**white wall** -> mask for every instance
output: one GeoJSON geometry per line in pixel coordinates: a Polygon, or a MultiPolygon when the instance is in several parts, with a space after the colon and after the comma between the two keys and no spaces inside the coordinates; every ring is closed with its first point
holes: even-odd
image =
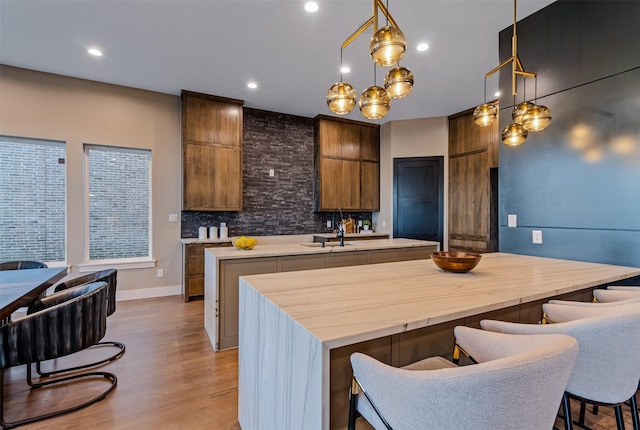
{"type": "Polygon", "coordinates": [[[380,166],[380,212],[373,214],[374,227],[375,231],[383,231],[393,234],[393,159],[408,157],[444,156],[444,243],[441,249],[448,250],[448,227],[447,223],[448,215],[448,123],[447,116],[421,119],[393,121],[384,124],[381,129],[380,166]]]}
{"type": "Polygon", "coordinates": [[[182,251],[180,239],[180,223],[168,223],[169,213],[181,214],[181,160],[180,97],[6,66],[0,66],[0,134],[12,136],[57,140],[66,142],[67,192],[67,262],[76,273],[79,265],[85,262],[86,225],[84,192],[83,143],[146,149],[152,150],[152,258],[158,260],[154,268],[119,270],[118,283],[119,297],[139,297],[180,293],[182,273],[182,251]],[[162,268],[165,276],[157,279],[156,268],[162,268]]]}

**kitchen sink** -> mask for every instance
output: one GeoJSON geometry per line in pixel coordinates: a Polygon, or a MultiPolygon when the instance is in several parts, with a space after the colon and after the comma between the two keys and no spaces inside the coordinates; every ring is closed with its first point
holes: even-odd
{"type": "MultiPolygon", "coordinates": [[[[313,247],[322,247],[323,244],[319,242],[313,242],[311,243],[301,243],[302,246],[313,247]]],[[[340,246],[340,242],[325,242],[324,245],[326,247],[333,247],[340,246]]],[[[356,242],[345,241],[344,244],[346,246],[353,246],[357,244],[356,242]]]]}

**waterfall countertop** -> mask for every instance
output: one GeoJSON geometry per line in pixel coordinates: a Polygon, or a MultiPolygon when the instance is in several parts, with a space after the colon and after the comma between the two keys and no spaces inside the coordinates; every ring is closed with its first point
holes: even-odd
{"type": "Polygon", "coordinates": [[[254,249],[246,250],[226,247],[222,248],[209,248],[205,251],[211,253],[219,260],[238,259],[242,259],[264,257],[273,257],[291,255],[302,255],[345,252],[382,250],[386,249],[434,246],[439,247],[439,242],[408,239],[387,239],[354,241],[350,240],[345,240],[345,246],[341,247],[336,242],[326,243],[324,247],[319,243],[296,243],[265,245],[261,245],[258,237],[258,243],[254,249]]]}

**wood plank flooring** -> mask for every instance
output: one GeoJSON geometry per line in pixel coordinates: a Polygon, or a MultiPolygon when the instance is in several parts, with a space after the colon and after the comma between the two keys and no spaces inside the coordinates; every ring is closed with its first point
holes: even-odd
{"type": "MultiPolygon", "coordinates": [[[[237,420],[237,349],[214,353],[203,327],[203,301],[184,303],[179,296],[119,302],[117,311],[109,319],[106,340],[117,340],[125,343],[127,348],[124,357],[99,369],[117,374],[118,386],[106,399],[79,412],[21,427],[21,429],[45,430],[88,429],[92,430],[123,429],[147,429],[176,430],[207,429],[240,430],[237,420]]],[[[9,369],[5,375],[5,413],[8,421],[57,409],[93,394],[105,386],[105,382],[83,382],[30,391],[25,382],[25,366],[9,369]]],[[[587,412],[587,425],[594,430],[616,429],[615,420],[611,408],[601,408],[598,417],[587,412]]],[[[98,355],[112,352],[105,350],[79,354],[58,361],[57,365],[66,367],[71,364],[85,362],[98,355]]],[[[623,407],[627,429],[632,429],[629,408],[623,407]]],[[[578,405],[572,404],[574,417],[577,417],[578,405]]],[[[557,420],[557,428],[563,428],[563,420],[557,420]]],[[[358,430],[367,429],[367,425],[359,425],[358,430]]]]}

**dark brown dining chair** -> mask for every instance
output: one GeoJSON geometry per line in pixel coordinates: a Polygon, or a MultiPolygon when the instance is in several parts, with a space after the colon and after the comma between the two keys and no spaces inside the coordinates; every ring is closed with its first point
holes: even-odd
{"type": "MultiPolygon", "coordinates": [[[[106,269],[61,282],[54,286],[56,293],[75,287],[95,282],[106,282],[108,286],[107,291],[107,317],[115,312],[116,308],[117,269],[106,269]]],[[[109,356],[94,362],[67,368],[51,370],[47,371],[43,370],[40,362],[36,362],[36,370],[40,376],[45,377],[68,372],[94,367],[108,363],[121,357],[125,352],[125,346],[123,343],[114,341],[97,342],[93,347],[102,347],[109,346],[117,348],[116,352],[109,356]]],[[[37,299],[29,307],[28,312],[31,313],[39,310],[42,305],[37,299]]]]}
{"type": "MultiPolygon", "coordinates": [[[[100,341],[106,332],[108,286],[106,282],[96,282],[63,291],[40,299],[41,309],[0,327],[0,414],[0,424],[3,428],[8,429],[76,411],[104,399],[116,386],[117,378],[114,374],[106,372],[97,372],[77,373],[66,377],[37,382],[33,380],[31,368],[32,363],[59,358],[88,348],[100,341]],[[87,378],[91,381],[99,380],[103,378],[109,381],[109,386],[97,395],[78,404],[59,410],[10,422],[6,419],[4,409],[4,373],[8,368],[27,364],[27,383],[33,389],[52,386],[71,381],[62,391],[79,390],[85,385],[75,381],[87,378]]],[[[37,396],[34,391],[28,396],[37,396]]]]}
{"type": "Polygon", "coordinates": [[[36,269],[49,267],[44,263],[39,261],[25,260],[18,260],[16,261],[9,261],[0,263],[0,271],[11,270],[36,269]]]}

